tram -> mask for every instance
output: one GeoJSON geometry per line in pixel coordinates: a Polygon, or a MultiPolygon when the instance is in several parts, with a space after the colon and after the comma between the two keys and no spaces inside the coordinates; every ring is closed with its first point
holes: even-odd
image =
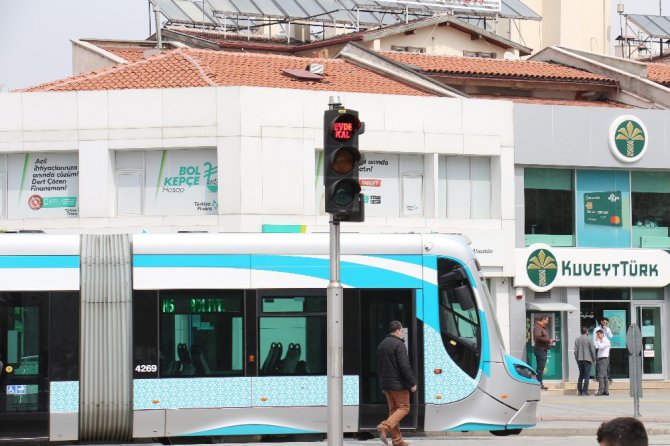
{"type": "MultiPolygon", "coordinates": [[[[0,234],[0,419],[0,441],[39,440],[121,441],[136,438],[308,434],[321,434],[327,431],[326,289],[329,281],[329,234],[231,234],[187,233],[179,234],[94,235],[0,234]]],[[[341,281],[344,287],[343,426],[346,433],[372,432],[388,411],[376,377],[376,349],[392,319],[403,322],[406,346],[419,384],[401,428],[414,431],[490,431],[499,435],[516,434],[535,425],[540,389],[532,367],[506,353],[485,282],[467,238],[457,235],[419,234],[341,234],[341,281]]]]}

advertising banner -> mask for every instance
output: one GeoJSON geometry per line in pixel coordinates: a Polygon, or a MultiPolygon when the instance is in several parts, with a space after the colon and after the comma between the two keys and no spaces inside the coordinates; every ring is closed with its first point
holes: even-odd
{"type": "Polygon", "coordinates": [[[359,167],[359,177],[362,192],[365,194],[365,212],[366,216],[374,217],[381,216],[398,216],[399,212],[400,180],[399,182],[399,156],[395,154],[365,153],[366,161],[359,167]]]}
{"type": "Polygon", "coordinates": [[[204,150],[174,150],[146,151],[145,192],[145,215],[200,215],[217,214],[218,210],[217,194],[218,190],[218,171],[216,150],[210,149],[204,150]]]}
{"type": "Polygon", "coordinates": [[[613,336],[610,340],[611,344],[611,348],[626,348],[626,310],[604,310],[603,315],[609,319],[609,324],[608,324],[613,336]]]}
{"type": "Polygon", "coordinates": [[[622,200],[620,191],[613,191],[609,192],[592,192],[584,194],[584,222],[587,224],[593,224],[611,226],[622,226],[622,200]]]}
{"type": "Polygon", "coordinates": [[[78,217],[78,154],[74,152],[43,152],[41,153],[24,153],[8,155],[8,167],[7,180],[8,184],[7,205],[9,218],[45,218],[78,217]]]}

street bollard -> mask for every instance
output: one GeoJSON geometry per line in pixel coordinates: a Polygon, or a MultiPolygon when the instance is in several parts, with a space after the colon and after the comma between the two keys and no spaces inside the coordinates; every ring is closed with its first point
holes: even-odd
{"type": "Polygon", "coordinates": [[[629,358],[630,395],[634,398],[634,417],[640,418],[639,405],[639,399],[643,396],[642,383],[642,339],[639,327],[633,323],[628,328],[626,336],[626,342],[629,358]]]}

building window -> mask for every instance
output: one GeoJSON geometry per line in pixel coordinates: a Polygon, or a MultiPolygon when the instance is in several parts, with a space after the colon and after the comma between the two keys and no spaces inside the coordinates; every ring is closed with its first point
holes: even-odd
{"type": "Polygon", "coordinates": [[[631,194],[633,247],[661,248],[666,249],[670,247],[670,240],[668,230],[670,226],[670,173],[662,172],[635,172],[631,173],[631,194]]]}
{"type": "Polygon", "coordinates": [[[438,175],[439,179],[438,192],[441,218],[467,219],[489,219],[493,217],[492,208],[492,184],[491,159],[487,157],[444,156],[439,159],[438,175]]]}
{"type": "Polygon", "coordinates": [[[160,301],[160,375],[164,377],[177,376],[226,376],[243,374],[243,301],[242,292],[229,291],[219,292],[198,290],[179,292],[161,292],[160,301]]]}
{"type": "Polygon", "coordinates": [[[525,168],[524,175],[525,224],[526,246],[538,242],[544,242],[554,246],[574,246],[574,188],[573,171],[565,169],[525,168]]]}
{"type": "Polygon", "coordinates": [[[392,45],[391,48],[392,51],[400,52],[419,53],[423,53],[425,52],[425,48],[406,46],[402,46],[392,45]]]}
{"type": "Polygon", "coordinates": [[[183,149],[179,150],[134,151],[118,151],[115,155],[115,175],[117,195],[117,216],[152,215],[216,215],[218,211],[218,173],[216,149],[183,149]]]}
{"type": "Polygon", "coordinates": [[[481,58],[496,59],[498,55],[494,52],[490,52],[470,51],[463,51],[463,56],[466,57],[481,58]]]}
{"type": "Polygon", "coordinates": [[[259,375],[293,375],[326,374],[326,367],[327,330],[326,325],[326,294],[314,295],[307,295],[303,292],[297,292],[292,295],[263,295],[260,301],[259,334],[259,375]]]}

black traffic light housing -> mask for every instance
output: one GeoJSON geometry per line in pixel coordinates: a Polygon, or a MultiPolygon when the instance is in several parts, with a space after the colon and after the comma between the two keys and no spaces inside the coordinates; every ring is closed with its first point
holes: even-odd
{"type": "Polygon", "coordinates": [[[358,136],[364,132],[364,124],[359,120],[357,111],[343,108],[335,108],[324,111],[324,173],[325,195],[325,212],[332,214],[335,221],[353,221],[360,222],[364,221],[364,200],[359,181],[359,166],[364,162],[364,158],[360,152],[358,145],[358,136]]]}

